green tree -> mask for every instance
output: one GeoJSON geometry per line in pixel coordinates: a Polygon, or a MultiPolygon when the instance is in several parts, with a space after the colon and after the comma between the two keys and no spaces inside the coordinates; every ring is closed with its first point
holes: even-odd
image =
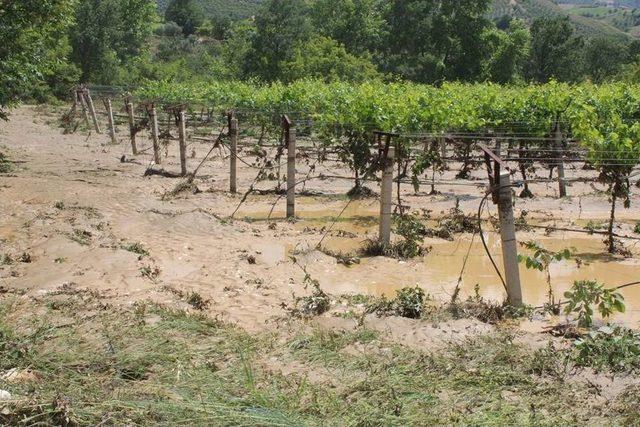
{"type": "Polygon", "coordinates": [[[388,3],[383,0],[317,0],[313,3],[311,12],[314,28],[318,29],[322,35],[329,37],[344,45],[348,52],[361,54],[367,51],[371,52],[379,48],[385,36],[387,26],[384,17],[384,10],[388,3]]]}
{"type": "Polygon", "coordinates": [[[623,65],[628,60],[628,53],[627,46],[623,43],[615,39],[604,37],[600,37],[589,40],[586,46],[585,53],[585,71],[591,78],[594,82],[598,83],[602,82],[606,79],[614,76],[619,73],[623,65]]]}
{"type": "Polygon", "coordinates": [[[311,36],[312,30],[308,12],[307,3],[303,0],[269,0],[264,4],[255,20],[256,30],[252,40],[252,48],[245,64],[246,75],[258,77],[266,81],[272,81],[280,79],[283,75],[284,71],[283,65],[292,60],[295,55],[295,48],[307,42],[311,36]]]}
{"type": "Polygon", "coordinates": [[[539,82],[546,82],[552,79],[563,81],[574,81],[583,75],[583,66],[584,42],[582,38],[575,35],[573,27],[568,17],[540,18],[535,20],[531,27],[531,47],[528,71],[530,78],[539,82]]]}
{"type": "Polygon", "coordinates": [[[525,62],[528,57],[530,45],[530,34],[524,23],[519,20],[511,20],[508,28],[504,31],[494,28],[486,31],[484,36],[485,44],[487,51],[487,59],[484,65],[484,74],[486,79],[498,83],[512,83],[523,79],[525,62]]]}
{"type": "Polygon", "coordinates": [[[114,83],[114,76],[118,75],[121,68],[134,59],[144,53],[148,46],[148,40],[152,33],[152,24],[156,18],[154,0],[81,0],[76,10],[76,24],[71,32],[71,38],[74,60],[79,66],[82,72],[81,80],[96,83],[114,83]]]}
{"type": "Polygon", "coordinates": [[[205,21],[203,12],[199,5],[193,0],[171,0],[165,12],[165,20],[168,22],[176,22],[182,29],[183,33],[187,36],[195,33],[198,27],[202,25],[205,21]]]}
{"type": "Polygon", "coordinates": [[[391,71],[411,80],[432,83],[445,79],[452,80],[474,80],[480,77],[482,69],[482,61],[484,56],[483,41],[483,32],[492,25],[486,16],[490,4],[490,0],[393,0],[387,14],[389,29],[386,45],[385,61],[383,65],[385,71],[391,71]]]}
{"type": "Polygon", "coordinates": [[[18,1],[0,0],[0,73],[2,81],[0,85],[0,118],[7,119],[7,109],[20,99],[33,94],[34,88],[46,84],[48,79],[50,83],[65,82],[65,76],[74,80],[75,70],[67,64],[68,45],[65,33],[71,23],[73,1],[69,0],[24,0],[18,1]],[[64,74],[59,77],[55,77],[59,72],[64,74]]]}
{"type": "Polygon", "coordinates": [[[359,82],[379,77],[375,65],[368,59],[364,57],[358,57],[347,52],[344,46],[330,38],[318,36],[306,43],[295,48],[294,57],[284,65],[283,80],[292,81],[304,78],[312,78],[329,82],[341,80],[359,82]]]}

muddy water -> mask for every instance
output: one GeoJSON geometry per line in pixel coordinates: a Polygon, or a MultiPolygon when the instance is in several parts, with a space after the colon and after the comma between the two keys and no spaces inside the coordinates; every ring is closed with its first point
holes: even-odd
{"type": "MultiPolygon", "coordinates": [[[[460,235],[452,242],[429,238],[424,244],[431,247],[429,254],[420,260],[400,261],[382,258],[364,258],[359,265],[348,267],[340,265],[324,265],[315,267],[314,273],[326,288],[334,293],[353,292],[380,295],[393,295],[396,290],[405,286],[419,286],[438,299],[450,299],[462,272],[461,293],[462,297],[474,295],[476,286],[483,297],[500,302],[505,298],[504,289],[478,236],[472,241],[471,235],[460,235]]],[[[602,242],[603,237],[572,233],[557,234],[550,237],[518,233],[521,240],[533,239],[546,248],[555,251],[571,247],[575,255],[573,259],[552,264],[550,268],[552,288],[557,300],[562,300],[564,292],[577,280],[596,280],[611,287],[634,281],[640,280],[640,262],[637,257],[625,259],[608,255],[602,242]]],[[[377,230],[377,203],[373,201],[357,201],[350,204],[323,242],[323,246],[337,252],[352,253],[358,250],[366,239],[375,237],[377,230]]],[[[294,228],[300,231],[313,229],[323,231],[332,224],[339,210],[332,206],[322,210],[309,199],[301,207],[294,228]]],[[[520,271],[524,299],[527,304],[538,306],[548,301],[549,289],[545,273],[520,265],[520,271]]],[[[627,313],[615,319],[632,325],[640,321],[640,286],[622,290],[626,300],[627,313]]],[[[277,244],[257,247],[267,263],[272,265],[285,259],[293,247],[277,244]]],[[[502,272],[502,257],[499,236],[494,233],[486,233],[485,237],[490,252],[502,272]]],[[[268,212],[246,213],[247,218],[262,220],[267,219],[268,212]]],[[[272,214],[271,219],[281,219],[285,214],[277,210],[272,214]]],[[[309,235],[310,244],[316,243],[317,235],[309,235]]]]}

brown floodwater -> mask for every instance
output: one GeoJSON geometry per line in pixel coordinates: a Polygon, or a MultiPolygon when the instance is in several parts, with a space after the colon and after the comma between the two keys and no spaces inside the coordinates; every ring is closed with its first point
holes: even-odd
{"type": "MultiPolygon", "coordinates": [[[[419,286],[436,298],[446,300],[451,296],[459,280],[463,297],[474,295],[477,289],[482,297],[501,302],[506,296],[504,289],[478,236],[457,235],[454,241],[427,239],[425,246],[430,247],[429,253],[421,259],[401,261],[384,258],[362,258],[360,264],[349,267],[341,265],[319,267],[312,271],[325,289],[333,293],[363,293],[392,296],[396,290],[406,286],[419,286]]],[[[607,254],[602,236],[563,232],[548,236],[522,232],[517,235],[522,240],[534,240],[552,252],[571,247],[574,254],[572,259],[554,263],[550,266],[551,284],[556,300],[563,300],[563,294],[576,280],[596,280],[610,287],[640,280],[640,262],[637,257],[624,258],[607,254]]],[[[323,242],[323,246],[335,252],[355,253],[367,239],[376,236],[378,204],[375,200],[351,202],[323,242]]],[[[298,211],[298,220],[294,226],[298,231],[313,230],[322,232],[333,223],[338,212],[334,206],[322,209],[307,200],[298,211]]],[[[540,306],[548,301],[549,289],[545,272],[528,269],[521,264],[520,271],[524,299],[527,304],[540,306]]],[[[627,312],[616,317],[617,321],[630,324],[640,321],[640,286],[627,288],[621,291],[626,300],[627,312]]],[[[267,264],[274,265],[283,260],[295,249],[290,245],[256,245],[267,264]]],[[[485,232],[486,246],[502,272],[502,258],[499,237],[495,232],[485,232]]],[[[269,212],[253,212],[240,215],[253,220],[265,220],[269,212]]],[[[276,209],[270,218],[276,220],[284,218],[284,213],[276,209]]],[[[317,235],[308,235],[309,245],[316,244],[317,235]]],[[[526,252],[525,248],[519,248],[522,254],[526,252]]]]}

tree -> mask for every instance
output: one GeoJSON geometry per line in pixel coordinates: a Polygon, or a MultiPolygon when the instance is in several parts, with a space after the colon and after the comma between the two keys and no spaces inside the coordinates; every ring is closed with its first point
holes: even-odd
{"type": "Polygon", "coordinates": [[[384,15],[387,2],[380,0],[317,0],[313,3],[311,13],[314,26],[323,35],[331,38],[344,45],[347,51],[356,54],[361,54],[368,51],[372,52],[380,47],[381,43],[385,36],[387,27],[384,15]]]}
{"type": "Polygon", "coordinates": [[[347,52],[344,46],[330,38],[318,36],[306,43],[295,48],[294,57],[284,65],[283,80],[292,81],[303,78],[313,78],[328,81],[347,81],[360,82],[379,77],[376,68],[368,58],[355,56],[347,52]]]}
{"type": "Polygon", "coordinates": [[[509,27],[503,31],[496,28],[492,28],[485,33],[484,38],[488,58],[484,65],[484,75],[488,80],[499,83],[512,83],[522,79],[524,72],[524,65],[529,53],[530,43],[530,34],[524,23],[519,20],[513,20],[509,22],[509,27]]]}
{"type": "Polygon", "coordinates": [[[118,74],[120,67],[142,54],[148,46],[148,40],[152,33],[151,23],[156,19],[154,0],[81,0],[76,10],[76,24],[71,32],[71,38],[74,60],[79,66],[82,72],[81,79],[86,82],[101,83],[108,84],[113,83],[114,77],[118,74]]]}
{"type": "Polygon", "coordinates": [[[176,22],[182,29],[184,35],[188,36],[195,33],[198,27],[204,23],[204,13],[198,4],[193,0],[171,0],[165,12],[165,20],[168,22],[176,22]]]}
{"type": "MultiPolygon", "coordinates": [[[[72,67],[68,68],[66,31],[71,23],[73,1],[69,0],[32,0],[10,1],[0,1],[0,73],[2,80],[0,87],[0,118],[7,119],[7,109],[20,99],[32,95],[34,86],[42,85],[47,79],[63,71],[69,78],[73,78],[75,72],[72,67]]],[[[56,80],[64,82],[64,77],[56,80]]]]}
{"type": "Polygon", "coordinates": [[[486,18],[490,0],[393,0],[387,13],[389,31],[386,43],[386,61],[383,65],[385,71],[391,71],[411,80],[430,83],[438,82],[444,79],[453,80],[474,80],[480,78],[484,53],[482,36],[485,30],[491,26],[491,22],[486,18]]]}
{"type": "Polygon", "coordinates": [[[246,75],[258,77],[266,81],[272,81],[280,79],[284,72],[283,65],[295,56],[295,47],[307,42],[311,36],[311,25],[305,0],[269,0],[263,6],[255,21],[256,31],[251,42],[252,48],[245,64],[246,75]]]}
{"type": "Polygon", "coordinates": [[[584,42],[582,38],[574,34],[574,30],[568,17],[560,16],[559,17],[535,19],[531,27],[531,50],[528,70],[530,78],[539,82],[546,82],[552,79],[563,81],[574,81],[583,75],[583,58],[584,42]]]}
{"type": "Polygon", "coordinates": [[[628,53],[627,46],[621,42],[617,40],[605,37],[600,37],[589,40],[586,46],[585,53],[585,71],[596,84],[602,82],[607,78],[612,77],[619,73],[628,58],[628,53]]]}

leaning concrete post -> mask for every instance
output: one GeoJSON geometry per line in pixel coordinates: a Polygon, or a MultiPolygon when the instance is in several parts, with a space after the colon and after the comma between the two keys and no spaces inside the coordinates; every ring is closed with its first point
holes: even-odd
{"type": "Polygon", "coordinates": [[[509,171],[500,172],[498,209],[503,258],[507,290],[509,302],[514,306],[519,306],[523,304],[517,255],[517,242],[515,232],[515,226],[513,208],[511,180],[511,176],[509,171]]]}
{"type": "Polygon", "coordinates": [[[230,146],[230,192],[234,194],[237,192],[237,153],[238,131],[238,120],[234,117],[232,117],[229,122],[230,146]]]}
{"type": "Polygon", "coordinates": [[[186,114],[184,110],[179,111],[179,149],[180,153],[181,173],[182,177],[187,175],[186,152],[186,114]]]}
{"type": "Polygon", "coordinates": [[[92,99],[90,93],[88,89],[85,89],[84,95],[86,99],[89,110],[94,126],[96,133],[100,134],[101,132],[97,116],[92,99]]]}
{"type": "Polygon", "coordinates": [[[132,155],[137,155],[136,134],[135,124],[134,109],[132,102],[127,102],[126,108],[128,115],[129,124],[130,132],[130,139],[132,150],[132,155]]]}
{"type": "Polygon", "coordinates": [[[150,119],[152,140],[154,156],[154,160],[155,164],[161,164],[161,158],[159,142],[159,133],[157,115],[157,111],[154,105],[149,112],[150,119]]]}
{"type": "Polygon", "coordinates": [[[287,152],[287,218],[295,218],[295,198],[296,176],[296,129],[292,126],[290,126],[288,131],[287,152]]]}
{"type": "Polygon", "coordinates": [[[109,129],[109,134],[111,141],[112,144],[117,144],[115,125],[113,114],[111,99],[106,99],[105,102],[105,106],[107,110],[108,125],[109,129]]]}
{"type": "Polygon", "coordinates": [[[86,124],[89,125],[89,116],[88,112],[85,98],[82,90],[77,90],[76,93],[76,97],[81,106],[83,114],[83,118],[84,118],[86,124]]]}
{"type": "Polygon", "coordinates": [[[555,154],[557,158],[557,162],[556,166],[558,171],[559,197],[567,197],[566,189],[565,176],[562,148],[562,133],[559,122],[556,122],[555,140],[554,142],[555,150],[555,154]]]}
{"type": "Polygon", "coordinates": [[[395,154],[395,147],[389,147],[387,157],[384,161],[381,188],[380,222],[379,227],[379,243],[386,246],[390,244],[392,208],[393,178],[395,154]]]}

